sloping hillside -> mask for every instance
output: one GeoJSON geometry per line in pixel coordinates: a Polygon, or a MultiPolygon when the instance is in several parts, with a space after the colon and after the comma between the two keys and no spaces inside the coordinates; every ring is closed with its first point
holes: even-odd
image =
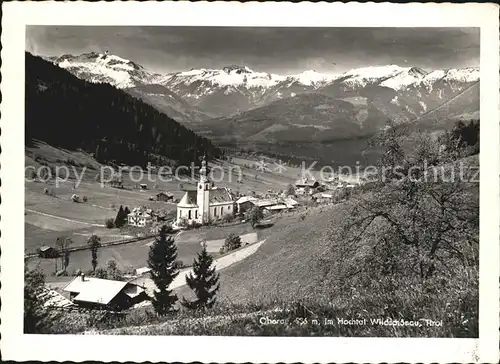
{"type": "Polygon", "coordinates": [[[212,116],[189,104],[183,99],[173,92],[162,85],[152,84],[146,85],[138,85],[134,87],[123,89],[128,93],[133,96],[142,100],[146,103],[154,107],[164,114],[189,127],[192,122],[200,122],[212,118],[212,116]]]}
{"type": "Polygon", "coordinates": [[[172,160],[188,163],[197,155],[218,155],[219,151],[209,140],[201,137],[151,106],[107,84],[95,84],[81,80],[64,70],[38,57],[26,53],[26,134],[28,143],[33,138],[41,140],[50,144],[70,149],[80,148],[86,151],[94,152],[97,160],[101,161],[112,160],[125,163],[142,165],[151,160],[158,161],[164,157],[172,160]]]}
{"type": "Polygon", "coordinates": [[[280,232],[269,237],[256,253],[239,263],[221,272],[221,299],[229,299],[233,303],[287,301],[294,300],[299,297],[305,300],[312,299],[317,295],[322,296],[322,290],[320,286],[322,270],[318,263],[319,259],[329,243],[326,237],[329,227],[339,224],[345,212],[344,204],[335,206],[311,208],[306,212],[297,216],[297,222],[286,227],[280,232]],[[305,216],[303,220],[301,216],[305,216]]]}
{"type": "Polygon", "coordinates": [[[335,140],[356,137],[364,134],[366,125],[371,125],[370,120],[383,117],[377,110],[364,106],[356,106],[349,102],[332,98],[321,94],[314,93],[312,94],[303,94],[279,100],[265,106],[247,111],[229,118],[214,119],[192,126],[197,130],[212,138],[223,141],[238,140],[261,142],[288,141],[302,141],[306,142],[335,140]]]}

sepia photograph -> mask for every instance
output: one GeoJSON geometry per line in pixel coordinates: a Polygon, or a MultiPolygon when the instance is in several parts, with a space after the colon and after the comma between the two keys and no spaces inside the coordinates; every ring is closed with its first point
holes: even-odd
{"type": "MultiPolygon", "coordinates": [[[[480,197],[489,193],[480,183],[480,143],[481,120],[482,30],[479,26],[383,26],[163,25],[71,24],[26,23],[24,30],[23,78],[16,81],[23,86],[24,238],[15,243],[23,249],[24,278],[22,334],[50,338],[56,335],[114,336],[229,337],[403,338],[480,339],[480,245],[498,242],[498,222],[495,236],[480,233],[480,197]]],[[[498,194],[488,197],[498,211],[498,194]]]]}

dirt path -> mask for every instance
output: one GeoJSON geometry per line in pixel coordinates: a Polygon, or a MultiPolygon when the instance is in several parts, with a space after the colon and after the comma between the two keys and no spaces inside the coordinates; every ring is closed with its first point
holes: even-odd
{"type": "Polygon", "coordinates": [[[80,221],[72,219],[65,218],[58,216],[41,212],[29,209],[25,209],[25,211],[49,217],[65,221],[70,222],[86,225],[90,226],[101,227],[105,227],[105,225],[101,224],[97,224],[80,221]]]}

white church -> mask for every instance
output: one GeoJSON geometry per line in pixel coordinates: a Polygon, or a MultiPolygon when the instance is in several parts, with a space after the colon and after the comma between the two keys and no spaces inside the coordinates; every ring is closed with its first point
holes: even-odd
{"type": "Polygon", "coordinates": [[[234,215],[235,203],[233,196],[227,188],[222,188],[216,187],[212,181],[207,177],[206,161],[203,159],[200,171],[200,178],[196,190],[190,190],[186,191],[183,197],[177,205],[177,217],[176,221],[178,225],[181,221],[185,221],[189,224],[196,223],[204,224],[210,221],[221,219],[227,214],[234,215]]]}

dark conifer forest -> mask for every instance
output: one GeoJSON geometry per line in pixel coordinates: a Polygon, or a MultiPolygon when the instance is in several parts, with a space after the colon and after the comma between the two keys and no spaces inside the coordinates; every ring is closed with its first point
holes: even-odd
{"type": "Polygon", "coordinates": [[[25,105],[25,117],[26,143],[29,144],[34,139],[42,140],[52,145],[69,149],[81,149],[95,154],[97,160],[104,163],[110,162],[134,165],[144,165],[148,162],[160,164],[188,164],[204,154],[210,157],[218,157],[221,151],[207,139],[199,136],[190,130],[149,105],[108,84],[95,84],[79,79],[68,72],[41,58],[26,52],[25,105]]]}

